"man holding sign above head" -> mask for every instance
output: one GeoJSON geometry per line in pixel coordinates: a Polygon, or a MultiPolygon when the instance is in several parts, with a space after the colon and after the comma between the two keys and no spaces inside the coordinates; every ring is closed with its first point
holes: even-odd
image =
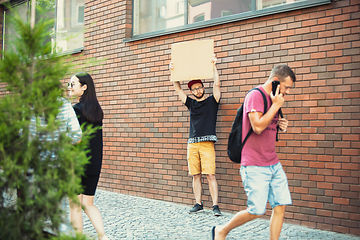
{"type": "MultiPolygon", "coordinates": [[[[208,59],[209,63],[212,63],[212,73],[214,82],[212,95],[205,97],[205,88],[202,81],[199,79],[194,79],[188,82],[188,87],[194,98],[188,97],[182,89],[179,81],[173,81],[174,87],[181,100],[190,111],[190,130],[187,148],[187,156],[189,172],[193,177],[193,187],[196,203],[193,208],[189,210],[189,213],[197,213],[203,211],[202,196],[202,184],[201,180],[202,174],[206,175],[213,204],[213,212],[216,217],[221,215],[218,204],[218,187],[215,175],[215,170],[216,166],[215,161],[215,151],[214,144],[217,140],[215,129],[220,98],[221,94],[220,89],[220,82],[218,73],[215,65],[216,63],[216,59],[214,55],[213,59],[208,59]]],[[[170,69],[172,72],[176,71],[178,66],[172,62],[170,64],[170,69]]]]}

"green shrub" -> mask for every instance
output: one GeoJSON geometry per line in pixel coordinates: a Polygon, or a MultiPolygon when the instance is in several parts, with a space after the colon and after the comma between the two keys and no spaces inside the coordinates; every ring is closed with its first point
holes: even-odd
{"type": "MultiPolygon", "coordinates": [[[[60,136],[59,141],[53,142],[42,141],[40,137],[29,140],[29,128],[31,116],[40,116],[46,118],[47,126],[38,130],[43,134],[51,134],[58,129],[61,123],[56,119],[61,104],[59,100],[65,93],[61,82],[72,70],[71,57],[58,55],[48,40],[51,33],[47,31],[54,22],[39,20],[33,29],[29,23],[22,21],[20,17],[15,15],[12,22],[18,35],[11,40],[11,50],[2,53],[2,58],[0,62],[0,81],[5,84],[6,94],[0,98],[0,235],[0,239],[15,240],[24,239],[39,240],[47,238],[43,231],[44,227],[49,225],[55,232],[61,222],[63,213],[59,206],[61,200],[67,196],[76,201],[76,196],[80,189],[80,177],[83,172],[83,167],[88,161],[85,150],[91,130],[84,133],[81,144],[72,145],[70,140],[64,132],[60,136]],[[54,157],[48,156],[40,159],[40,152],[52,151],[54,157]],[[10,200],[8,196],[14,196],[10,200]]],[[[66,236],[59,236],[51,239],[76,239],[66,236]]]]}

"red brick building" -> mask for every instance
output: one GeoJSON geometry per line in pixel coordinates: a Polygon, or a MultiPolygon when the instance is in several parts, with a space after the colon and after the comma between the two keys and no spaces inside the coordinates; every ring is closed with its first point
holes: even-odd
{"type": "MultiPolygon", "coordinates": [[[[360,235],[360,210],[359,159],[360,139],[360,0],[306,1],[292,1],[279,6],[264,6],[271,1],[262,0],[262,8],[253,1],[235,1],[249,4],[235,7],[235,14],[229,10],[198,12],[195,7],[211,2],[214,10],[217,1],[180,1],[177,6],[177,14],[183,14],[182,20],[168,27],[160,18],[166,16],[168,9],[161,6],[152,7],[139,0],[134,1],[126,0],[85,0],[84,11],[85,34],[82,47],[74,51],[75,57],[103,59],[103,65],[93,66],[90,70],[95,80],[99,99],[105,112],[104,131],[104,161],[99,187],[105,190],[189,205],[193,206],[192,178],[188,175],[186,153],[189,123],[188,109],[180,102],[169,79],[170,73],[168,67],[171,57],[171,45],[178,42],[201,39],[214,39],[221,84],[222,97],[218,114],[217,133],[219,140],[215,145],[217,156],[217,178],[219,186],[219,206],[224,211],[238,211],[246,208],[246,198],[239,173],[239,165],[232,163],[227,157],[227,138],[237,110],[249,89],[265,82],[275,64],[288,64],[296,74],[297,80],[282,110],[290,123],[287,134],[280,134],[280,140],[277,144],[277,152],[287,174],[294,205],[287,207],[286,222],[332,231],[360,235]]],[[[206,178],[203,178],[204,206],[210,209],[211,203],[206,178]]],[[[205,87],[210,88],[211,80],[205,80],[205,87]]]]}

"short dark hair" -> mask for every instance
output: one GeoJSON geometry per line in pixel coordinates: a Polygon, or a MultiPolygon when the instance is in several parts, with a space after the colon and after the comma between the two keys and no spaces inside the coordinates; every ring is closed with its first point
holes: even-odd
{"type": "Polygon", "coordinates": [[[290,76],[291,79],[294,83],[296,80],[296,78],[294,73],[290,67],[284,64],[280,65],[278,65],[273,68],[270,74],[270,78],[278,77],[280,81],[284,81],[284,79],[290,76]]]}

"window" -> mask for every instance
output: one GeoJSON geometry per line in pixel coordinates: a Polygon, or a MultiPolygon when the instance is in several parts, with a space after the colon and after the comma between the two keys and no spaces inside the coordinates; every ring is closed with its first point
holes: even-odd
{"type": "Polygon", "coordinates": [[[286,1],[282,0],[259,0],[257,5],[257,9],[261,9],[271,7],[280,5],[284,4],[291,3],[295,2],[297,0],[284,0],[286,1]]]}
{"type": "Polygon", "coordinates": [[[208,20],[223,17],[221,13],[226,12],[233,14],[247,12],[251,10],[251,0],[188,0],[188,6],[189,24],[193,23],[194,15],[198,16],[201,12],[205,17],[204,21],[208,20]]]}
{"type": "Polygon", "coordinates": [[[78,5],[77,8],[77,23],[80,24],[84,24],[84,7],[83,5],[81,6],[78,5]]]}
{"type": "MultiPolygon", "coordinates": [[[[3,49],[5,50],[9,50],[11,46],[9,43],[11,42],[11,38],[12,36],[16,36],[16,34],[14,30],[10,25],[9,21],[10,19],[13,14],[8,10],[7,9],[4,13],[4,17],[3,24],[4,25],[3,30],[3,49]]],[[[19,14],[23,19],[25,22],[27,19],[27,10],[28,8],[27,3],[23,3],[13,7],[19,14]]]]}
{"type": "Polygon", "coordinates": [[[176,32],[182,31],[229,22],[281,12],[310,7],[330,3],[332,0],[133,0],[133,30],[131,39],[125,39],[124,42],[135,40],[176,32]]]}
{"type": "MultiPolygon", "coordinates": [[[[59,52],[70,52],[68,51],[76,52],[82,50],[84,43],[84,0],[36,0],[36,6],[35,22],[39,21],[41,19],[54,19],[54,26],[52,26],[47,30],[50,32],[49,39],[59,52]]],[[[9,19],[13,13],[8,9],[4,11],[4,34],[3,47],[6,51],[11,48],[11,38],[14,34],[14,30],[10,23],[9,19]]],[[[12,5],[13,9],[28,21],[27,12],[30,11],[31,0],[26,0],[24,1],[18,1],[12,5]]]]}
{"type": "Polygon", "coordinates": [[[56,30],[55,42],[57,47],[63,51],[78,49],[83,47],[84,41],[84,33],[83,35],[84,27],[84,0],[56,0],[57,7],[56,30]]]}
{"type": "Polygon", "coordinates": [[[197,15],[194,17],[192,22],[200,22],[205,20],[205,15],[206,14],[202,13],[198,15],[197,15]]]}
{"type": "Polygon", "coordinates": [[[184,2],[182,1],[178,2],[177,3],[177,12],[176,10],[177,14],[183,14],[184,12],[184,2]]]}
{"type": "Polygon", "coordinates": [[[223,17],[227,16],[232,15],[232,14],[231,10],[222,10],[221,13],[221,17],[223,17]]]}
{"type": "Polygon", "coordinates": [[[137,9],[134,12],[134,26],[133,31],[135,36],[136,35],[156,31],[184,25],[184,11],[180,8],[184,6],[184,1],[168,0],[134,0],[134,7],[137,9]]]}

